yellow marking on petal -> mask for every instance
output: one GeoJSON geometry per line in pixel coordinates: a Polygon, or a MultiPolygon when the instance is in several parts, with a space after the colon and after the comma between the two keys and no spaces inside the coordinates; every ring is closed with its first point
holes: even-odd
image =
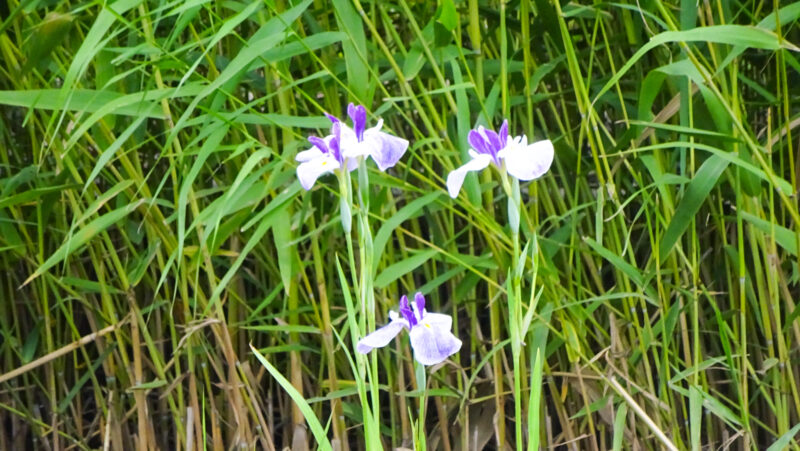
{"type": "Polygon", "coordinates": [[[424,324],[425,326],[426,327],[430,329],[431,328],[430,324],[426,323],[424,324]]]}

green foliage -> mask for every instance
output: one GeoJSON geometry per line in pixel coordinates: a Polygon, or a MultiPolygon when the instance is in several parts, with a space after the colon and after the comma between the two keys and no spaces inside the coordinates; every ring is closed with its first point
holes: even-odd
{"type": "Polygon", "coordinates": [[[798,169],[800,3],[754,0],[577,2],[484,0],[344,0],[33,2],[14,0],[0,6],[0,364],[0,449],[264,448],[375,449],[425,445],[432,449],[545,448],[571,443],[578,449],[800,449],[800,327],[798,169]],[[308,147],[306,136],[327,134],[326,112],[341,116],[350,101],[366,105],[370,122],[412,142],[400,164],[384,173],[369,162],[369,187],[353,172],[353,196],[368,196],[342,219],[337,178],[325,175],[309,193],[296,182],[294,156],[308,147]],[[430,310],[451,314],[463,350],[438,368],[415,367],[405,336],[367,357],[355,352],[354,344],[366,329],[361,299],[374,297],[377,326],[386,322],[401,293],[425,292],[430,310]],[[490,171],[467,176],[460,198],[449,199],[443,181],[468,155],[467,131],[480,124],[496,129],[508,117],[513,134],[554,141],[556,156],[552,171],[534,183],[506,184],[490,171]],[[355,287],[360,264],[371,260],[370,297],[355,287]],[[357,242],[362,219],[367,218],[374,242],[357,242]],[[350,240],[341,229],[351,216],[357,220],[350,240]]]}

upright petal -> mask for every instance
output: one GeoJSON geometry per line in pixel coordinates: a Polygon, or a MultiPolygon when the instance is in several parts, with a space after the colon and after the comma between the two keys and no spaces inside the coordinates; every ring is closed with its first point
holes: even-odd
{"type": "Polygon", "coordinates": [[[374,146],[370,154],[380,170],[385,171],[389,168],[394,166],[400,159],[408,148],[410,142],[405,139],[401,138],[383,132],[376,132],[373,139],[374,146]]]}
{"type": "Polygon", "coordinates": [[[481,154],[489,154],[491,153],[487,145],[485,138],[479,131],[482,127],[477,130],[473,129],[468,134],[468,141],[472,148],[476,151],[481,154]]]}
{"type": "Polygon", "coordinates": [[[355,105],[351,102],[348,106],[347,112],[353,123],[353,129],[359,141],[363,140],[363,135],[365,130],[366,120],[366,110],[364,106],[360,105],[355,105]]]}
{"type": "Polygon", "coordinates": [[[403,328],[407,327],[405,321],[398,319],[391,321],[389,324],[377,329],[363,338],[357,343],[356,350],[360,353],[365,354],[373,349],[386,346],[391,340],[401,332],[403,328]]]}
{"type": "Polygon", "coordinates": [[[361,156],[365,157],[370,154],[372,146],[365,142],[359,141],[353,129],[341,123],[340,132],[340,136],[339,147],[344,158],[357,158],[361,156]]]}
{"type": "Polygon", "coordinates": [[[479,132],[484,136],[485,140],[488,144],[487,148],[488,147],[492,154],[497,154],[504,146],[499,135],[492,130],[485,129],[484,127],[479,127],[479,132]]]}
{"type": "MultiPolygon", "coordinates": [[[[479,171],[487,167],[492,162],[492,156],[487,154],[474,155],[474,158],[462,166],[450,172],[448,175],[446,183],[449,194],[452,198],[456,198],[465,179],[467,172],[474,171],[479,171]]],[[[476,150],[480,152],[477,148],[476,150]]]]}
{"type": "Polygon", "coordinates": [[[341,164],[344,162],[342,154],[340,149],[341,133],[341,122],[334,122],[331,128],[331,132],[330,138],[328,141],[328,145],[329,151],[337,161],[341,164]]]}
{"type": "Polygon", "coordinates": [[[325,154],[321,156],[301,163],[297,168],[297,176],[302,187],[306,190],[310,190],[318,177],[326,173],[332,172],[340,167],[338,161],[330,155],[325,154]]]}
{"type": "Polygon", "coordinates": [[[409,323],[409,327],[413,328],[418,322],[419,317],[415,313],[412,307],[409,302],[407,295],[402,295],[399,302],[399,312],[405,319],[409,323]]]}
{"type": "Polygon", "coordinates": [[[551,141],[547,140],[539,141],[526,146],[526,139],[523,138],[519,144],[512,143],[505,149],[503,157],[508,173],[522,181],[532,180],[538,178],[548,171],[552,163],[554,156],[554,149],[551,141]]]}
{"type": "Polygon", "coordinates": [[[421,319],[423,313],[425,310],[426,301],[424,296],[421,292],[417,292],[415,295],[415,311],[421,319]]]}
{"type": "Polygon", "coordinates": [[[450,332],[449,328],[445,328],[433,323],[424,321],[410,330],[410,343],[414,352],[414,358],[423,365],[432,365],[442,362],[461,348],[462,342],[450,332]]]}
{"type": "Polygon", "coordinates": [[[501,148],[505,147],[507,145],[509,134],[509,132],[508,119],[504,120],[498,133],[501,143],[501,148]]]}

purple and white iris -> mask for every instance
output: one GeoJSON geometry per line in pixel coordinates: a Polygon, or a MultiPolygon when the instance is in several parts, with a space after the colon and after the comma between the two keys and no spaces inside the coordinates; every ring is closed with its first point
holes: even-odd
{"type": "Polygon", "coordinates": [[[314,146],[307,150],[299,152],[296,156],[296,161],[300,162],[297,168],[297,176],[302,187],[306,190],[310,190],[317,178],[326,173],[332,173],[346,166],[351,171],[357,168],[357,162],[354,158],[345,157],[341,149],[341,124],[337,121],[331,126],[331,134],[323,138],[312,136],[307,139],[314,146]]]}
{"type": "Polygon", "coordinates": [[[468,171],[481,171],[492,163],[500,170],[504,171],[522,181],[526,181],[536,179],[548,171],[552,163],[554,155],[554,149],[550,140],[544,140],[529,144],[525,135],[510,138],[508,128],[508,121],[505,119],[498,133],[480,126],[470,131],[468,136],[468,140],[471,146],[469,153],[472,159],[462,166],[450,172],[446,182],[449,194],[453,198],[457,197],[468,171]]]}
{"type": "Polygon", "coordinates": [[[323,138],[313,136],[308,138],[313,148],[298,153],[296,160],[301,163],[297,168],[297,176],[304,189],[309,190],[320,176],[326,173],[333,173],[345,167],[351,171],[357,168],[359,157],[372,157],[381,171],[385,171],[396,164],[405,152],[409,144],[407,140],[380,131],[383,123],[382,118],[375,127],[366,129],[366,110],[363,106],[350,103],[348,107],[348,115],[354,124],[352,129],[345,124],[336,117],[325,113],[332,123],[331,134],[323,138]]]}
{"type": "Polygon", "coordinates": [[[433,365],[441,362],[461,349],[462,342],[456,336],[451,333],[452,319],[450,315],[435,313],[430,313],[425,310],[425,298],[419,291],[415,296],[414,303],[410,304],[406,294],[400,298],[399,312],[389,311],[390,323],[378,329],[361,339],[356,346],[358,352],[365,354],[373,349],[385,346],[404,329],[409,329],[410,343],[414,353],[414,358],[423,365],[433,365]]]}
{"type": "MultiPolygon", "coordinates": [[[[343,124],[341,134],[341,145],[346,157],[371,157],[376,163],[381,171],[385,171],[396,164],[408,148],[410,142],[406,140],[381,131],[383,120],[380,118],[376,126],[366,129],[366,110],[363,106],[350,103],[347,112],[353,123],[353,130],[343,124]]],[[[333,121],[339,120],[332,116],[327,116],[333,121]]]]}

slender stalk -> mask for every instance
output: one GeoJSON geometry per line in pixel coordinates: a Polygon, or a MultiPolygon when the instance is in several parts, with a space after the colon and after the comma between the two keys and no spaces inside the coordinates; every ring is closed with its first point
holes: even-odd
{"type": "Polygon", "coordinates": [[[524,262],[521,257],[519,230],[521,212],[521,199],[518,179],[510,181],[504,164],[500,170],[503,187],[507,195],[509,225],[511,230],[513,246],[510,271],[511,279],[511,289],[508,294],[510,309],[508,319],[508,329],[511,333],[514,401],[515,411],[515,436],[517,449],[522,449],[523,445],[522,425],[525,420],[522,409],[523,394],[522,389],[522,381],[526,376],[522,373],[524,364],[522,361],[522,346],[525,341],[522,321],[523,317],[522,311],[521,276],[524,269],[524,262]]]}

